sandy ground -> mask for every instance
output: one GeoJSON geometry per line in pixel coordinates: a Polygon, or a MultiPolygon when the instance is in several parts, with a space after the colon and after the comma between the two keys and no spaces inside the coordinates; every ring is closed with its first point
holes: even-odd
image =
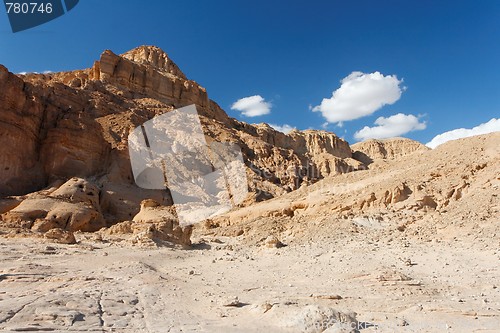
{"type": "Polygon", "coordinates": [[[51,331],[56,332],[79,331],[112,332],[322,332],[342,332],[331,327],[337,321],[334,310],[345,313],[337,318],[351,323],[348,313],[356,312],[360,332],[500,332],[500,254],[498,241],[478,240],[457,237],[440,241],[409,240],[404,237],[381,237],[375,230],[336,237],[326,234],[313,241],[291,242],[284,247],[276,248],[243,245],[242,237],[198,236],[192,249],[168,248],[141,248],[95,241],[79,233],[80,244],[71,245],[52,244],[30,239],[0,239],[0,331],[51,331]]]}

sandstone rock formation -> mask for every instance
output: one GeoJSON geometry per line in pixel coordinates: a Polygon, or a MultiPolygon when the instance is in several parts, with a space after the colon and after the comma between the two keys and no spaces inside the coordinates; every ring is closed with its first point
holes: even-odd
{"type": "Polygon", "coordinates": [[[191,245],[190,239],[192,231],[192,226],[187,226],[183,227],[179,226],[179,222],[175,211],[172,207],[162,206],[154,200],[149,199],[143,201],[141,204],[141,210],[133,219],[134,224],[136,227],[139,225],[147,228],[149,233],[150,233],[148,237],[154,240],[168,240],[173,241],[182,245],[191,245]]]}
{"type": "Polygon", "coordinates": [[[266,125],[253,126],[229,118],[216,103],[208,99],[205,89],[187,78],[163,51],[155,47],[140,47],[121,56],[105,51],[91,69],[71,72],[50,74],[32,74],[20,77],[10,73],[2,66],[0,75],[2,90],[0,101],[2,127],[2,155],[0,179],[2,183],[0,190],[2,195],[20,195],[39,190],[52,181],[76,176],[81,177],[104,176],[113,183],[132,184],[126,148],[126,139],[130,130],[156,115],[185,105],[196,104],[208,138],[236,143],[241,146],[250,167],[259,183],[250,185],[255,189],[261,188],[271,196],[297,188],[303,180],[317,180],[326,176],[356,169],[361,163],[351,160],[352,154],[348,144],[331,133],[314,131],[296,132],[286,136],[266,125]],[[21,152],[10,148],[24,139],[21,152]]]}
{"type": "Polygon", "coordinates": [[[100,211],[99,198],[99,191],[97,187],[85,180],[77,178],[72,178],[55,190],[42,191],[28,196],[14,208],[2,215],[3,225],[12,227],[21,226],[39,232],[46,232],[51,229],[58,228],[69,231],[96,231],[105,226],[105,221],[100,211]]]}
{"type": "Polygon", "coordinates": [[[53,228],[55,229],[51,229],[44,234],[44,237],[57,243],[64,244],[75,244],[76,242],[75,236],[74,236],[73,232],[68,231],[60,229],[61,228],[53,228]]]}
{"type": "Polygon", "coordinates": [[[378,140],[372,139],[352,145],[353,157],[367,165],[372,163],[374,160],[387,159],[394,159],[410,155],[415,152],[429,150],[429,148],[418,142],[404,138],[390,138],[392,139],[378,140]]]}
{"type": "Polygon", "coordinates": [[[73,176],[90,177],[101,173],[105,170],[110,148],[103,139],[101,126],[94,119],[94,114],[83,112],[89,100],[86,96],[63,84],[57,83],[47,87],[43,79],[38,78],[39,85],[33,85],[7,71],[6,67],[0,67],[0,134],[0,195],[16,195],[30,193],[41,189],[56,179],[67,179],[73,176]]]}
{"type": "MultiPolygon", "coordinates": [[[[433,150],[424,149],[399,159],[390,159],[374,168],[327,178],[309,186],[268,201],[259,203],[233,211],[212,220],[210,232],[223,235],[233,235],[244,226],[246,235],[251,239],[253,234],[263,235],[269,233],[277,237],[282,237],[277,231],[294,230],[310,234],[319,225],[336,227],[339,221],[349,221],[358,228],[386,230],[390,228],[406,234],[415,233],[433,239],[438,224],[442,230],[451,225],[458,225],[469,233],[482,232],[495,234],[498,229],[498,217],[500,213],[500,179],[498,172],[500,165],[500,132],[448,142],[433,150]],[[316,221],[315,224],[303,224],[307,221],[316,221]]],[[[253,240],[258,245],[260,237],[253,240]]]]}
{"type": "Polygon", "coordinates": [[[139,189],[133,182],[127,147],[127,138],[130,131],[155,116],[186,105],[195,104],[201,117],[202,124],[209,144],[212,140],[236,143],[241,147],[248,169],[250,195],[247,203],[275,197],[328,176],[364,168],[362,163],[353,159],[349,144],[332,133],[320,131],[295,131],[287,135],[276,131],[266,124],[250,125],[228,117],[216,103],[209,99],[206,90],[195,82],[188,79],[166,53],[156,47],[142,46],[120,56],[107,49],[90,69],[62,73],[15,75],[0,65],[0,196],[5,198],[0,205],[5,223],[14,224],[26,218],[24,225],[44,230],[51,226],[74,230],[88,230],[75,222],[65,222],[68,216],[87,214],[85,225],[92,224],[89,230],[131,219],[139,212],[142,199],[153,199],[163,205],[171,205],[172,201],[165,191],[139,189]],[[93,197],[83,200],[80,194],[70,191],[67,184],[48,197],[29,197],[28,195],[74,178],[91,180],[93,197]],[[81,206],[75,215],[71,212],[75,205],[81,206]],[[55,211],[57,218],[49,218],[55,211]],[[37,219],[52,221],[41,223],[37,219]]]}
{"type": "MultiPolygon", "coordinates": [[[[277,131],[266,124],[250,125],[231,118],[214,102],[210,100],[205,89],[185,76],[165,52],[155,47],[143,46],[121,55],[106,50],[90,69],[62,73],[15,75],[0,65],[0,202],[1,226],[22,227],[43,233],[55,227],[70,231],[93,231],[119,223],[135,220],[145,212],[140,209],[142,200],[153,200],[163,207],[173,205],[168,191],[142,189],[133,184],[127,140],[130,131],[157,115],[191,104],[196,104],[207,141],[231,142],[241,147],[247,170],[249,195],[244,205],[276,197],[334,175],[357,174],[350,171],[372,169],[372,161],[406,160],[412,156],[431,154],[425,146],[408,139],[371,140],[351,146],[331,132],[309,130],[293,131],[287,135],[277,131]]],[[[377,208],[404,205],[412,209],[439,210],[462,197],[470,186],[466,179],[451,185],[444,194],[437,189],[430,191],[429,183],[418,183],[405,177],[394,177],[388,185],[374,187],[350,200],[335,200],[333,210],[345,214],[377,208]]],[[[279,201],[278,207],[262,213],[272,217],[301,215],[307,209],[318,209],[312,205],[279,201]]],[[[343,195],[360,185],[344,183],[343,188],[334,188],[343,195]]],[[[385,168],[384,164],[373,163],[373,168],[385,168]]]]}

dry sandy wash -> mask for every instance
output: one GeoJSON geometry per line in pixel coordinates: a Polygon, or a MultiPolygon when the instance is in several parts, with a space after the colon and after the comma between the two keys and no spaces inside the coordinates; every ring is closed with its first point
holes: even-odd
{"type": "Polygon", "coordinates": [[[196,226],[191,237],[192,247],[171,246],[138,233],[112,232],[106,228],[96,233],[75,232],[77,243],[71,245],[55,244],[46,239],[5,231],[0,243],[0,331],[20,331],[171,332],[356,332],[500,332],[500,244],[499,201],[500,133],[449,142],[433,151],[423,150],[395,160],[376,160],[368,170],[334,176],[280,197],[231,211],[225,215],[196,226]]]}

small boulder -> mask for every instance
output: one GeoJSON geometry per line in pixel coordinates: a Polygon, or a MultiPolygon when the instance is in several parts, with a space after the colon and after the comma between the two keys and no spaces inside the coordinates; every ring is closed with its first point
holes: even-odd
{"type": "Polygon", "coordinates": [[[279,240],[276,236],[268,236],[265,241],[265,245],[269,248],[281,248],[287,246],[279,240]]]}
{"type": "Polygon", "coordinates": [[[60,229],[61,228],[54,228],[56,229],[51,229],[44,234],[44,238],[48,239],[57,243],[64,244],[75,244],[76,242],[75,236],[72,232],[60,229]]]}

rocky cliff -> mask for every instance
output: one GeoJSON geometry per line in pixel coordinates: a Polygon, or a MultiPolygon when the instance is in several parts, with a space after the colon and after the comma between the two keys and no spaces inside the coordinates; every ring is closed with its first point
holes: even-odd
{"type": "MultiPolygon", "coordinates": [[[[294,131],[287,135],[276,131],[266,124],[250,125],[231,118],[213,101],[209,99],[206,90],[194,81],[188,79],[166,53],[156,47],[142,46],[122,55],[117,55],[107,49],[90,69],[59,73],[15,75],[0,65],[0,197],[18,196],[2,206],[4,214],[13,209],[12,200],[21,202],[34,196],[62,200],[50,197],[57,187],[72,179],[83,179],[97,188],[95,204],[85,205],[96,212],[84,227],[73,227],[80,224],[63,214],[65,219],[62,224],[60,217],[55,217],[58,226],[68,229],[91,229],[132,219],[140,210],[141,200],[150,199],[167,206],[172,202],[166,191],[143,190],[135,186],[131,172],[127,143],[128,132],[151,118],[180,107],[196,104],[207,139],[235,143],[241,146],[248,172],[250,194],[247,203],[275,197],[328,176],[364,168],[363,159],[354,159],[349,144],[332,133],[321,131],[294,131]]],[[[14,221],[24,218],[28,215],[13,213],[4,220],[14,221]]],[[[42,213],[27,224],[33,226],[37,219],[50,219],[42,213]]]]}
{"type": "Polygon", "coordinates": [[[404,157],[419,151],[425,151],[431,149],[416,141],[404,138],[390,138],[392,139],[378,140],[373,139],[352,145],[353,155],[354,158],[368,165],[376,160],[393,159],[404,157]]]}

